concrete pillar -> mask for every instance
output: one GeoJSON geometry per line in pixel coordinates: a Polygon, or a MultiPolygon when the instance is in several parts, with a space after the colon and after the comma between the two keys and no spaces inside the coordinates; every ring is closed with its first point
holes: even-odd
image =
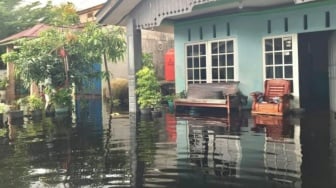
{"type": "Polygon", "coordinates": [[[137,30],[136,28],[135,21],[134,19],[129,19],[129,21],[127,25],[127,29],[128,57],[128,71],[129,99],[129,112],[132,113],[136,113],[138,110],[137,99],[135,91],[136,87],[136,74],[137,70],[139,70],[141,66],[142,51],[141,44],[141,30],[137,30]]]}

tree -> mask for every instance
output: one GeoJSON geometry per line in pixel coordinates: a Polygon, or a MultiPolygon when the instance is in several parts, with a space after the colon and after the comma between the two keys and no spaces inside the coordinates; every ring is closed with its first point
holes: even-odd
{"type": "Polygon", "coordinates": [[[33,81],[38,84],[44,84],[53,89],[68,87],[74,84],[80,91],[90,79],[102,77],[102,72],[93,69],[93,64],[99,62],[103,53],[111,60],[117,60],[123,57],[126,47],[124,34],[124,30],[119,27],[114,26],[109,28],[100,26],[94,23],[90,23],[83,28],[73,27],[56,27],[41,33],[39,38],[18,40],[15,45],[20,47],[20,51],[13,51],[2,55],[2,59],[6,62],[13,62],[15,65],[15,70],[22,80],[27,89],[33,81]],[[51,82],[44,82],[47,80],[51,82]]]}
{"type": "MultiPolygon", "coordinates": [[[[0,40],[18,32],[22,31],[35,25],[38,23],[44,23],[55,26],[79,24],[79,17],[76,13],[75,7],[72,3],[62,4],[59,6],[52,6],[51,1],[50,1],[43,7],[39,1],[37,1],[30,4],[23,5],[24,0],[0,0],[0,40]]],[[[5,53],[5,48],[3,45],[0,49],[0,53],[5,53]]]]}
{"type": "Polygon", "coordinates": [[[79,18],[76,12],[74,5],[71,3],[62,4],[59,6],[53,6],[50,1],[44,6],[38,1],[31,3],[32,4],[23,5],[24,0],[0,0],[0,25],[1,23],[0,32],[0,40],[6,37],[19,32],[35,25],[38,23],[45,23],[51,25],[57,26],[61,26],[75,24],[79,23],[79,18]]]}

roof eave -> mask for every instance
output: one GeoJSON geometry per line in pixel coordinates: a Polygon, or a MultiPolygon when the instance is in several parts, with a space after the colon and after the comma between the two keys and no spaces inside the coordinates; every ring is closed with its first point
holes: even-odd
{"type": "Polygon", "coordinates": [[[125,26],[126,24],[126,19],[127,17],[132,11],[141,1],[142,0],[123,1],[125,0],[108,0],[102,8],[97,12],[96,16],[96,20],[98,23],[105,24],[118,25],[125,26]]]}

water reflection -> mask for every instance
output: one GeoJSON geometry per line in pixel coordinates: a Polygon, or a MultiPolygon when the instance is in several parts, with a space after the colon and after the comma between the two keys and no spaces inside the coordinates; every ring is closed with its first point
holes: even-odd
{"type": "Polygon", "coordinates": [[[251,116],[248,111],[241,114],[233,113],[230,117],[205,115],[180,115],[165,113],[160,118],[142,117],[131,113],[128,118],[113,118],[103,111],[103,119],[90,117],[88,123],[82,120],[78,122],[68,117],[46,117],[38,121],[27,119],[20,125],[13,125],[0,130],[0,165],[1,187],[134,187],[165,187],[169,188],[180,187],[212,187],[298,187],[335,187],[335,179],[336,170],[335,117],[325,113],[305,115],[301,117],[251,116]]]}
{"type": "Polygon", "coordinates": [[[301,184],[301,169],[300,169],[302,161],[300,137],[300,129],[299,125],[295,125],[294,120],[289,117],[273,116],[261,115],[257,115],[252,117],[255,125],[255,130],[266,132],[265,133],[264,156],[265,172],[270,180],[281,183],[292,185],[298,188],[301,184]]]}

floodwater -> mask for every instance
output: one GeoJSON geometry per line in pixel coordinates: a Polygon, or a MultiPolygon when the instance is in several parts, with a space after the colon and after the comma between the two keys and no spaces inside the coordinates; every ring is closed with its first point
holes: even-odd
{"type": "Polygon", "coordinates": [[[248,111],[241,114],[234,113],[228,119],[226,114],[213,116],[212,112],[191,113],[186,115],[163,113],[161,117],[155,118],[144,116],[117,117],[110,119],[108,115],[95,111],[95,115],[102,114],[102,118],[93,118],[90,112],[81,116],[82,121],[62,117],[47,117],[37,121],[27,119],[21,124],[0,129],[0,187],[8,188],[43,187],[116,187],[193,188],[240,187],[255,188],[286,188],[315,187],[328,188],[336,187],[336,115],[325,112],[307,113],[299,117],[289,116],[284,118],[265,116],[251,116],[248,111]]]}

